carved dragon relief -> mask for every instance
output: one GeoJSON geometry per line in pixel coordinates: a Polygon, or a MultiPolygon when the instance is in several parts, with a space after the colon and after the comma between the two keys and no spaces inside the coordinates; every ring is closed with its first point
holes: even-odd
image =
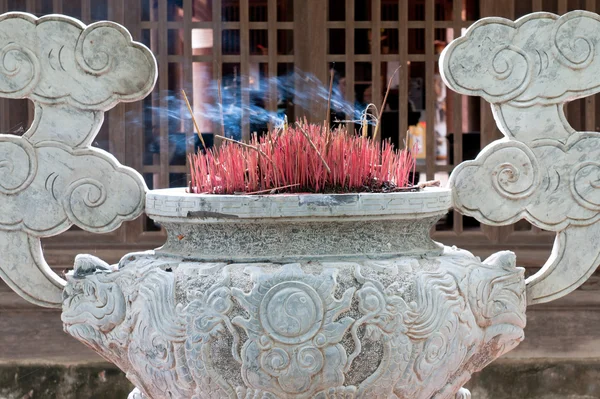
{"type": "Polygon", "coordinates": [[[567,123],[563,110],[565,103],[600,91],[600,46],[600,16],[584,11],[574,11],[561,16],[548,13],[533,13],[514,22],[500,18],[487,18],[474,23],[462,37],[451,43],[441,55],[440,69],[447,86],[460,93],[480,96],[491,103],[495,119],[505,138],[487,145],[475,160],[461,163],[451,175],[455,209],[489,225],[507,225],[524,218],[541,229],[557,232],[553,253],[541,270],[527,280],[527,295],[529,304],[547,302],[564,296],[585,282],[600,263],[600,250],[597,244],[600,239],[600,152],[600,134],[595,132],[577,132],[567,123]]]}
{"type": "Polygon", "coordinates": [[[130,397],[253,398],[386,398],[414,399],[471,397],[462,387],[472,374],[522,341],[525,322],[524,270],[515,266],[515,255],[509,252],[498,253],[482,263],[466,251],[446,248],[443,256],[422,259],[406,258],[374,262],[312,262],[300,264],[250,264],[200,263],[149,253],[127,256],[118,266],[108,267],[90,257],[80,257],[68,277],[63,316],[66,331],[124,370],[138,388],[130,397]]]}
{"type": "Polygon", "coordinates": [[[3,211],[0,215],[0,276],[9,286],[26,299],[41,306],[60,307],[65,282],[53,272],[44,260],[39,239],[59,234],[74,224],[85,230],[98,233],[109,232],[119,227],[122,222],[139,216],[143,210],[146,187],[140,175],[132,169],[123,166],[109,153],[90,146],[103,121],[104,113],[121,101],[136,101],[146,96],[153,88],[156,78],[156,63],[150,51],[142,45],[133,41],[128,31],[118,24],[101,22],[87,26],[67,16],[53,15],[40,18],[24,13],[8,13],[0,16],[0,31],[10,33],[0,36],[0,96],[6,98],[29,98],[35,105],[35,116],[31,127],[22,137],[0,134],[0,199],[3,211]]]}

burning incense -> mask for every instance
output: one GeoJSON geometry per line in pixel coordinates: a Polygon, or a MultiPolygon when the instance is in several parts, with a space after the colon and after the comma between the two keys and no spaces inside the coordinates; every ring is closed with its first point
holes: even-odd
{"type": "Polygon", "coordinates": [[[330,108],[332,93],[334,74],[334,69],[332,68],[331,67],[330,74],[329,90],[328,95],[327,109],[326,118],[326,128],[328,132],[330,130],[330,126],[331,112],[330,113],[331,108],[330,108]]]}
{"type": "Polygon", "coordinates": [[[251,149],[257,152],[266,159],[272,163],[273,163],[272,159],[258,147],[253,146],[234,139],[228,138],[224,136],[216,135],[215,136],[215,137],[234,143],[238,144],[246,148],[251,149]]]}
{"type": "Polygon", "coordinates": [[[223,110],[223,104],[221,90],[221,80],[219,79],[217,80],[218,92],[218,99],[220,110],[221,130],[221,136],[225,138],[225,128],[223,110]]]}
{"type": "Polygon", "coordinates": [[[181,89],[184,99],[192,119],[194,127],[195,127],[197,134],[203,146],[204,150],[208,150],[202,136],[202,134],[197,123],[194,113],[187,96],[184,89],[181,89]]]}
{"type": "Polygon", "coordinates": [[[392,81],[396,74],[402,66],[398,66],[390,78],[387,87],[386,91],[378,116],[374,130],[373,136],[373,140],[377,140],[376,139],[378,133],[380,122],[382,118],[386,103],[389,92],[391,87],[392,81]]]}
{"type": "Polygon", "coordinates": [[[331,131],[331,140],[327,144],[324,124],[312,125],[301,121],[288,128],[288,134],[271,133],[262,137],[253,136],[249,144],[221,136],[216,136],[227,143],[217,148],[209,149],[206,153],[199,152],[190,156],[192,187],[192,192],[220,194],[287,192],[340,193],[345,192],[396,192],[410,189],[410,173],[415,167],[414,151],[407,149],[397,150],[387,141],[375,141],[351,134],[343,127],[331,131]],[[330,149],[325,151],[328,144],[330,149]]]}

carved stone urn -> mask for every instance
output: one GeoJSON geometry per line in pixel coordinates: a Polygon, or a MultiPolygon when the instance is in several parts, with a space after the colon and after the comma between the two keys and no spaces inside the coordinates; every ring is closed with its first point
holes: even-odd
{"type": "Polygon", "coordinates": [[[187,194],[180,190],[154,190],[147,195],[145,212],[169,232],[166,244],[155,251],[127,255],[115,268],[89,256],[77,258],[74,271],[68,276],[62,317],[66,331],[123,369],[143,394],[149,397],[213,398],[228,397],[257,398],[352,398],[356,397],[453,398],[472,373],[521,342],[525,323],[524,270],[516,267],[513,253],[499,253],[482,262],[467,252],[435,243],[428,237],[432,225],[450,208],[450,189],[430,189],[420,192],[376,194],[232,196],[187,194]]]}
{"type": "Polygon", "coordinates": [[[120,367],[136,386],[130,398],[332,398],[463,399],[471,396],[462,386],[477,371],[522,341],[526,306],[562,297],[584,282],[597,266],[600,208],[598,182],[600,134],[576,132],[566,124],[561,106],[568,100],[598,92],[600,17],[586,12],[574,12],[561,17],[541,12],[514,22],[496,18],[480,20],[446,49],[439,63],[448,87],[465,94],[481,95],[491,102],[505,138],[486,147],[476,160],[460,164],[452,174],[450,187],[388,194],[226,196],[188,194],[182,189],[148,191],[139,173],[120,165],[110,154],[89,146],[102,123],[103,113],[120,101],[138,101],[151,91],[156,79],[156,62],[148,49],[132,40],[125,28],[107,21],[86,26],[70,18],[11,13],[0,16],[0,95],[10,98],[30,98],[36,105],[36,120],[23,137],[0,135],[0,275],[21,296],[41,306],[62,307],[65,331],[120,367]],[[503,225],[524,218],[539,227],[558,232],[554,253],[542,270],[527,281],[512,252],[499,252],[483,261],[460,249],[445,247],[429,238],[430,227],[451,207],[491,225],[503,225]],[[89,255],[79,255],[66,281],[55,275],[44,261],[39,239],[60,233],[75,224],[88,231],[107,232],[144,212],[168,231],[167,243],[157,250],[126,255],[116,266],[89,255]]]}

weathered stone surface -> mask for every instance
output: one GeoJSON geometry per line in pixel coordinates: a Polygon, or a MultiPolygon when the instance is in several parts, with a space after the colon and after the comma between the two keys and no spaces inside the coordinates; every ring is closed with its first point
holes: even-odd
{"type": "Polygon", "coordinates": [[[474,161],[464,162],[456,168],[451,177],[455,209],[489,225],[507,225],[523,218],[543,229],[557,232],[557,237],[551,257],[538,273],[527,280],[528,302],[532,304],[551,301],[567,294],[585,282],[592,274],[600,262],[600,162],[600,134],[595,132],[576,132],[567,122],[563,111],[565,102],[600,92],[600,16],[584,11],[572,11],[560,17],[549,13],[533,13],[514,22],[500,18],[485,18],[472,25],[464,35],[450,44],[441,56],[440,67],[444,80],[450,88],[460,93],[481,96],[491,103],[497,124],[506,137],[487,146],[474,161]]]}
{"type": "Polygon", "coordinates": [[[451,192],[446,188],[428,188],[423,191],[395,193],[363,193],[311,195],[295,194],[273,195],[208,195],[186,194],[183,188],[153,190],[147,194],[145,212],[151,217],[159,222],[173,220],[181,223],[182,218],[208,223],[218,220],[222,223],[233,220],[306,218],[308,214],[314,218],[357,217],[381,217],[401,219],[414,219],[415,215],[423,217],[444,215],[451,205],[451,192]]]}
{"type": "Polygon", "coordinates": [[[210,261],[227,261],[232,260],[254,262],[260,261],[289,262],[316,259],[322,260],[329,259],[335,260],[365,258],[388,258],[400,255],[440,255],[443,249],[441,245],[432,241],[429,235],[431,227],[446,213],[451,204],[451,193],[449,189],[433,188],[418,192],[375,194],[297,195],[263,196],[199,195],[185,193],[184,189],[153,190],[147,196],[146,213],[169,232],[167,242],[156,252],[210,261]]]}
{"type": "MultiPolygon", "coordinates": [[[[115,271],[108,271],[104,263],[92,274],[89,257],[68,276],[62,317],[66,331],[123,369],[140,390],[131,397],[258,398],[407,398],[468,398],[470,394],[462,386],[472,374],[522,341],[525,322],[524,270],[515,266],[514,253],[501,252],[482,262],[467,252],[445,247],[442,255],[428,254],[426,246],[416,253],[363,257],[359,248],[351,260],[336,260],[306,246],[305,260],[291,263],[248,263],[243,252],[223,262],[208,262],[195,254],[189,255],[183,238],[174,242],[168,255],[160,250],[126,256],[115,271]]],[[[269,220],[269,216],[251,214],[243,207],[236,207],[233,195],[229,212],[212,212],[199,220],[194,208],[183,211],[186,216],[168,216],[167,229],[177,225],[230,226],[232,220],[282,224],[315,221],[315,215],[325,211],[334,216],[319,218],[321,224],[342,224],[356,217],[342,212],[319,195],[309,195],[317,208],[296,212],[294,217],[269,220]]],[[[409,206],[388,215],[394,220],[429,226],[431,222],[409,206]]],[[[270,203],[272,196],[260,200],[271,216],[276,205],[270,203]]],[[[178,203],[181,194],[176,192],[162,202],[178,203]]],[[[366,227],[370,227],[376,215],[362,215],[366,227]]],[[[188,196],[190,200],[217,201],[209,196],[188,196]]],[[[433,190],[433,196],[447,196],[446,190],[433,190]]],[[[381,207],[372,206],[373,213],[382,212],[381,207]]]]}
{"type": "Polygon", "coordinates": [[[40,18],[24,13],[8,13],[0,16],[0,98],[29,98],[35,105],[35,117],[31,127],[23,136],[0,135],[0,201],[2,208],[0,215],[0,277],[24,298],[38,305],[49,307],[60,307],[64,281],[49,269],[42,255],[40,239],[61,233],[74,224],[85,230],[100,233],[114,230],[124,221],[137,217],[143,210],[146,187],[141,176],[133,170],[122,166],[109,153],[90,146],[103,121],[104,112],[121,101],[135,101],[150,93],[156,78],[156,64],[151,52],[141,44],[133,42],[128,32],[119,25],[103,21],[87,26],[69,17],[54,15],[40,18]]]}

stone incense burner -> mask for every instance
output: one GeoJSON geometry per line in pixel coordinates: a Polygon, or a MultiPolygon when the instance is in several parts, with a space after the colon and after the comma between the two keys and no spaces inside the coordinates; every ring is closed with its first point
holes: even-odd
{"type": "Polygon", "coordinates": [[[231,196],[186,194],[184,189],[148,191],[140,175],[101,150],[89,147],[107,110],[120,101],[136,101],[149,94],[156,80],[156,63],[150,51],[134,41],[123,27],[106,21],[87,26],[63,16],[35,17],[21,12],[0,15],[0,95],[9,98],[30,98],[36,105],[36,119],[24,137],[0,135],[0,276],[20,295],[39,306],[62,307],[65,331],[120,367],[136,386],[130,398],[396,398],[400,399],[471,398],[464,385],[473,374],[522,341],[526,306],[559,298],[581,285],[597,267],[600,208],[600,134],[576,132],[566,122],[561,108],[566,101],[599,92],[597,43],[600,38],[600,17],[580,10],[562,16],[538,12],[514,22],[497,18],[482,19],[446,49],[439,63],[448,87],[464,94],[480,95],[491,103],[504,138],[487,146],[475,160],[461,164],[453,171],[450,187],[391,194],[372,194],[231,196]],[[430,227],[452,207],[490,225],[505,225],[524,217],[538,227],[558,232],[553,254],[541,271],[526,281],[511,251],[497,253],[483,261],[460,249],[447,247],[430,240],[430,227]],[[127,255],[115,266],[89,255],[79,255],[66,281],[55,275],[44,261],[39,239],[60,233],[75,224],[90,232],[107,232],[144,212],[167,229],[169,239],[160,249],[127,255]]]}
{"type": "Polygon", "coordinates": [[[428,238],[430,229],[451,205],[451,189],[428,189],[421,192],[376,194],[238,196],[186,194],[183,189],[151,191],[146,198],[146,213],[168,230],[167,244],[155,251],[127,255],[115,269],[90,256],[80,256],[67,283],[62,317],[68,332],[123,369],[142,393],[151,397],[336,398],[400,396],[408,398],[453,397],[474,372],[518,344],[523,337],[525,306],[523,269],[516,268],[513,253],[502,252],[483,262],[465,251],[444,247],[428,238]]]}

